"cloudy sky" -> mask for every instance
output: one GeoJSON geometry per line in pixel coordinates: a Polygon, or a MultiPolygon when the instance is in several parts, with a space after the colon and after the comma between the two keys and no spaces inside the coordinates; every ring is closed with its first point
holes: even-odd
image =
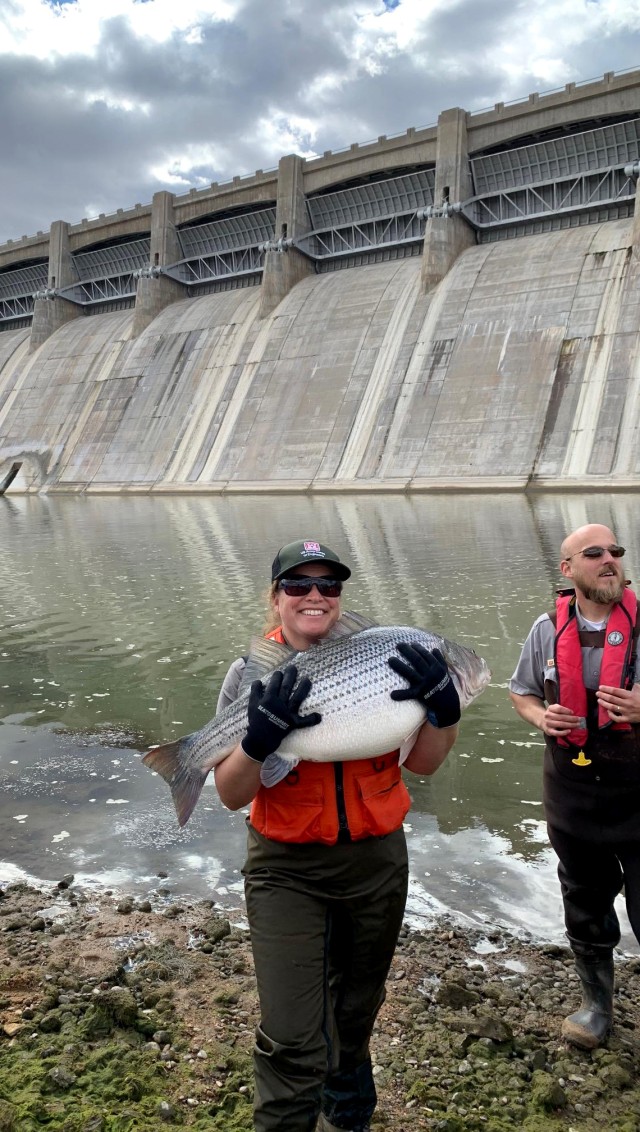
{"type": "Polygon", "coordinates": [[[286,153],[309,155],[435,122],[440,110],[457,105],[471,110],[619,70],[640,67],[640,0],[376,0],[0,0],[0,241],[47,229],[54,219],[77,220],[149,200],[159,188],[181,193],[260,168],[271,168],[286,153]]]}

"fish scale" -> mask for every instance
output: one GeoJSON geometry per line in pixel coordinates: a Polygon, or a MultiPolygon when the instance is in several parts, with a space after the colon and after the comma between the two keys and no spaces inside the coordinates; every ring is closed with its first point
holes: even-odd
{"type": "Polygon", "coordinates": [[[492,675],[485,661],[472,650],[429,631],[406,626],[377,626],[356,614],[343,614],[335,628],[336,638],[326,638],[301,653],[267,639],[256,642],[248,659],[246,677],[237,699],[197,732],[149,751],[142,760],[169,783],[181,826],[192,813],[209,771],[236,747],[247,731],[247,713],[251,679],[257,674],[265,683],[272,673],[290,662],[296,665],[299,677],[308,676],[312,687],[302,706],[302,714],[319,711],[323,720],[316,726],[294,730],[284,738],[276,753],[285,760],[338,761],[375,757],[399,748],[425,721],[425,706],[417,700],[392,700],[390,691],[406,686],[404,680],[388,664],[389,657],[396,656],[398,643],[418,643],[429,650],[440,648],[458,693],[462,710],[485,689],[492,675]]]}

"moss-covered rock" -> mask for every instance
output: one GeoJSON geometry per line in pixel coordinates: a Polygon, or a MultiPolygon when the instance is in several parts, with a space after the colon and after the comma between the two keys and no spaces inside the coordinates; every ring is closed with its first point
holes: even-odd
{"type": "Polygon", "coordinates": [[[541,1111],[548,1112],[563,1108],[567,1102],[566,1093],[555,1078],[543,1070],[537,1070],[533,1073],[531,1095],[531,1104],[533,1108],[541,1111]]]}
{"type": "Polygon", "coordinates": [[[481,995],[477,992],[469,989],[461,983],[454,980],[450,980],[443,983],[436,994],[436,1000],[440,1005],[449,1006],[455,1009],[459,1009],[475,1005],[482,1001],[481,995]]]}
{"type": "Polygon", "coordinates": [[[0,1100],[0,1132],[19,1132],[17,1121],[17,1112],[14,1106],[7,1101],[0,1100]]]}
{"type": "Polygon", "coordinates": [[[129,990],[118,987],[114,987],[100,993],[97,997],[97,1006],[110,1014],[115,1025],[125,1028],[129,1027],[133,1028],[136,1024],[138,1019],[138,1007],[135,997],[129,990]]]}
{"type": "Polygon", "coordinates": [[[107,1009],[97,1006],[91,1006],[87,1011],[83,1018],[79,1028],[81,1036],[84,1040],[92,1042],[108,1037],[113,1031],[115,1023],[113,1017],[107,1009]]]}
{"type": "Polygon", "coordinates": [[[219,916],[211,916],[203,924],[201,929],[208,942],[212,943],[216,943],[227,937],[231,934],[231,924],[227,918],[219,916]]]}
{"type": "Polygon", "coordinates": [[[54,1033],[59,1032],[62,1026],[62,1012],[57,1009],[52,1009],[43,1015],[39,1022],[39,1029],[44,1033],[54,1033]]]}

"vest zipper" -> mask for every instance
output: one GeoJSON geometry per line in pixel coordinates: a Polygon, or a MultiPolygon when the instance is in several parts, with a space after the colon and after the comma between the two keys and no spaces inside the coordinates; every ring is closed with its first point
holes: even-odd
{"type": "Polygon", "coordinates": [[[343,771],[343,765],[339,761],[334,764],[334,772],[338,821],[338,843],[350,842],[351,838],[346,811],[344,796],[343,771]]]}

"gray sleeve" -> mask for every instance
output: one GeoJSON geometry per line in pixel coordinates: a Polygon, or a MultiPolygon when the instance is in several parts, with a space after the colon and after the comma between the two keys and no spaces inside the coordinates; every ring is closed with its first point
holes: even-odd
{"type": "MultiPolygon", "coordinates": [[[[246,665],[245,659],[241,656],[231,665],[223,682],[219,695],[216,713],[217,714],[236,700],[240,684],[246,665]]],[[[262,765],[260,775],[263,786],[269,788],[275,785],[288,775],[297,764],[299,759],[283,759],[275,752],[267,757],[262,765]]]]}
{"type": "Polygon", "coordinates": [[[216,713],[217,714],[232,703],[237,699],[240,684],[245,667],[245,661],[243,657],[240,657],[232,663],[226,675],[221,688],[217,704],[216,713]]]}
{"type": "Polygon", "coordinates": [[[523,646],[520,658],[509,683],[509,689],[519,695],[533,695],[543,700],[545,699],[544,685],[546,680],[555,681],[554,650],[555,629],[546,612],[536,620],[523,646]]]}

